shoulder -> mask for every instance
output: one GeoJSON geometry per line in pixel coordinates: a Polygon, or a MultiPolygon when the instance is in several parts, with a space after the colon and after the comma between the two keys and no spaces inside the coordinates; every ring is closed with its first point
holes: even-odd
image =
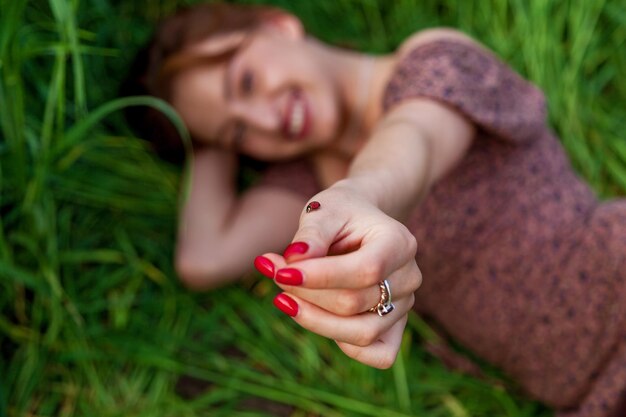
{"type": "Polygon", "coordinates": [[[409,37],[400,45],[396,51],[396,56],[401,59],[414,50],[424,45],[441,41],[449,41],[460,45],[478,49],[484,51],[488,51],[488,49],[477,41],[472,38],[468,35],[458,30],[451,28],[436,28],[426,29],[415,33],[409,37]]]}
{"type": "Polygon", "coordinates": [[[536,136],[538,131],[545,128],[545,101],[542,92],[525,79],[490,50],[464,33],[453,29],[439,28],[420,31],[405,40],[396,51],[397,63],[389,80],[383,104],[384,109],[390,114],[398,110],[412,111],[416,117],[422,117],[421,124],[438,129],[450,123],[452,119],[463,119],[499,137],[516,142],[525,142],[536,136]],[[429,110],[424,109],[427,101],[429,110]],[[423,108],[417,109],[418,104],[423,108]]]}

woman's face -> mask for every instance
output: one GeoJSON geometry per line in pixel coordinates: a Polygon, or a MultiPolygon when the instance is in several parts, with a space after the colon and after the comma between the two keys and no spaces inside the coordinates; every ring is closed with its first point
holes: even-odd
{"type": "MultiPolygon", "coordinates": [[[[196,141],[235,151],[260,160],[279,160],[301,155],[329,144],[337,136],[341,126],[342,114],[338,90],[315,57],[302,33],[286,30],[278,25],[260,29],[249,35],[229,61],[209,66],[198,66],[185,70],[176,76],[172,84],[172,104],[180,113],[196,141]]],[[[198,45],[199,51],[208,45],[198,45]]],[[[216,39],[204,42],[220,42],[216,39]]]]}

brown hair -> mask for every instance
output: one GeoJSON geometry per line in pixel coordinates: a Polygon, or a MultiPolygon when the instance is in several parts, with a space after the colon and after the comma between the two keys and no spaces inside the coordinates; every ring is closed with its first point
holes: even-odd
{"type": "MultiPolygon", "coordinates": [[[[121,88],[121,96],[140,95],[153,95],[167,100],[169,95],[169,83],[176,72],[193,66],[220,62],[230,58],[236,50],[229,50],[214,56],[197,56],[181,54],[186,48],[212,36],[252,30],[258,27],[272,15],[282,12],[278,9],[270,6],[256,5],[242,5],[222,3],[196,5],[179,11],[166,19],[159,25],[151,39],[136,55],[128,75],[121,88]]],[[[171,122],[160,111],[147,107],[130,107],[125,112],[126,120],[137,135],[149,141],[158,154],[164,159],[176,163],[181,163],[185,158],[184,146],[179,135],[171,122]]]]}

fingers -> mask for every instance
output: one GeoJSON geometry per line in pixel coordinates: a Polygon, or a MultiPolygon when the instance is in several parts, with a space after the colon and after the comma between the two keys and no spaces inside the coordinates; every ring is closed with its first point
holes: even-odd
{"type": "MultiPolygon", "coordinates": [[[[378,303],[381,292],[378,283],[363,289],[312,289],[295,286],[289,286],[277,283],[282,289],[292,294],[339,316],[350,316],[365,312],[378,303]]],[[[392,301],[406,297],[413,293],[421,284],[422,276],[415,262],[410,262],[386,278],[390,288],[392,301]]]]}
{"type": "Polygon", "coordinates": [[[302,280],[297,284],[309,288],[362,288],[373,285],[387,277],[414,257],[417,250],[417,244],[414,237],[403,224],[390,217],[368,202],[359,200],[358,196],[346,196],[344,192],[337,192],[329,189],[316,196],[323,206],[316,210],[302,212],[299,228],[290,244],[282,254],[289,266],[297,269],[302,280]]]}
{"type": "MultiPolygon", "coordinates": [[[[285,284],[277,278],[276,283],[281,289],[339,316],[347,316],[359,314],[367,311],[380,300],[380,289],[378,284],[381,280],[364,288],[352,289],[310,289],[296,284],[299,278],[292,282],[285,284]]],[[[420,287],[422,280],[422,274],[414,260],[412,260],[386,278],[390,288],[391,300],[397,300],[415,292],[420,287]]],[[[262,257],[270,266],[263,268],[256,267],[265,275],[272,279],[286,270],[292,272],[291,265],[287,265],[280,255],[268,253],[262,257]]],[[[290,278],[294,279],[297,274],[293,274],[290,278]]]]}
{"type": "Polygon", "coordinates": [[[302,214],[298,231],[283,255],[265,254],[254,263],[263,274],[273,279],[285,292],[275,297],[274,304],[308,330],[336,341],[347,355],[369,365],[384,368],[391,366],[398,351],[408,312],[414,304],[414,292],[421,283],[421,274],[415,262],[417,246],[415,239],[405,226],[380,211],[366,201],[353,196],[326,190],[319,200],[325,206],[302,214]],[[367,311],[380,301],[381,291],[378,283],[386,279],[390,285],[394,310],[382,317],[367,311]]]}
{"type": "Polygon", "coordinates": [[[329,249],[341,234],[346,222],[339,220],[339,217],[324,216],[322,221],[319,216],[324,214],[313,211],[301,217],[299,228],[291,243],[284,251],[283,256],[289,261],[324,256],[329,253],[329,249]]]}
{"type": "Polygon", "coordinates": [[[414,294],[410,295],[394,302],[395,310],[382,317],[374,313],[366,313],[345,317],[341,317],[331,313],[292,294],[282,293],[275,298],[275,305],[294,319],[300,325],[310,331],[334,340],[362,347],[372,345],[412,308],[414,301],[414,294]]]}
{"type": "MultiPolygon", "coordinates": [[[[408,313],[400,311],[412,305],[415,297],[411,296],[410,298],[402,300],[394,311],[381,318],[373,313],[360,315],[361,323],[356,323],[356,319],[339,318],[340,321],[346,321],[340,327],[339,331],[346,326],[352,330],[352,340],[346,342],[343,337],[346,333],[340,334],[340,338],[335,338],[338,345],[346,355],[369,366],[384,369],[391,367],[394,362],[400,347],[404,328],[407,321],[408,313]],[[384,323],[383,327],[379,323],[384,323]]],[[[333,339],[333,329],[320,330],[307,315],[317,313],[314,308],[310,309],[303,300],[299,300],[295,297],[290,297],[283,293],[276,297],[285,305],[281,309],[292,317],[300,324],[307,329],[333,339]]]]}
{"type": "Polygon", "coordinates": [[[300,285],[306,288],[320,289],[327,288],[362,288],[374,285],[387,277],[414,258],[416,247],[415,239],[407,231],[408,237],[403,234],[384,232],[364,242],[358,250],[347,254],[309,259],[289,263],[290,273],[299,275],[299,284],[294,284],[292,280],[283,281],[280,273],[276,275],[277,282],[291,285],[300,285]]]}
{"type": "Polygon", "coordinates": [[[302,210],[299,227],[292,241],[283,254],[288,263],[301,260],[332,254],[345,253],[359,248],[363,240],[369,232],[387,226],[391,223],[385,220],[393,220],[370,203],[355,195],[346,196],[345,192],[329,189],[315,196],[323,205],[315,210],[310,211],[302,210]]]}
{"type": "Polygon", "coordinates": [[[336,342],[340,348],[347,356],[367,365],[381,369],[386,369],[392,366],[396,358],[401,345],[403,331],[407,321],[408,315],[404,315],[401,319],[396,322],[388,331],[381,335],[379,339],[370,345],[363,347],[343,342],[336,342]]]}

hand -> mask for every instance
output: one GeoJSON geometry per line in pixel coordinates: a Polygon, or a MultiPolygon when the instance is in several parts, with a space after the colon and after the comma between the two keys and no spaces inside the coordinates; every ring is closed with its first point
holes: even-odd
{"type": "Polygon", "coordinates": [[[393,364],[399,349],[408,314],[414,302],[414,291],[421,285],[421,274],[415,261],[417,245],[413,236],[404,225],[388,216],[346,185],[332,186],[311,199],[321,203],[320,209],[301,215],[299,230],[283,256],[270,253],[258,258],[255,263],[260,271],[273,278],[285,292],[276,297],[275,304],[306,329],[335,340],[345,354],[361,362],[377,368],[388,368],[393,364]],[[379,302],[381,293],[379,282],[386,279],[389,284],[395,310],[382,317],[368,310],[379,302]]]}

